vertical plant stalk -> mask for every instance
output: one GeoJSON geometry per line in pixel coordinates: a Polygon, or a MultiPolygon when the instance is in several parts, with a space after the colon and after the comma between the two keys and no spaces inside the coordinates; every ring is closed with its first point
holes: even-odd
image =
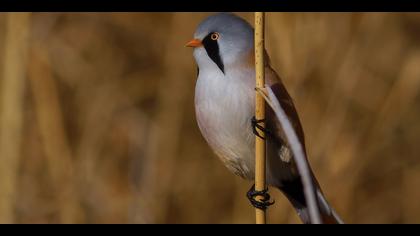
{"type": "Polygon", "coordinates": [[[2,91],[0,91],[1,98],[0,113],[1,122],[0,125],[0,173],[0,223],[15,223],[14,211],[16,203],[16,189],[18,174],[17,176],[22,147],[21,143],[23,120],[25,83],[27,55],[30,17],[30,13],[9,13],[7,17],[6,38],[4,47],[4,66],[2,76],[2,91]]]}
{"type": "MultiPolygon", "coordinates": [[[[265,84],[264,63],[264,20],[265,14],[262,12],[255,12],[255,59],[256,81],[256,88],[264,88],[265,84]]],[[[266,187],[266,163],[265,165],[266,160],[265,139],[256,136],[255,145],[256,156],[255,165],[255,191],[263,191],[266,187]]],[[[265,102],[263,97],[256,91],[256,96],[255,118],[258,120],[265,120],[265,102]]],[[[260,209],[256,208],[256,224],[266,224],[266,215],[265,210],[260,209]]],[[[265,137],[264,131],[259,134],[263,137],[265,137]]],[[[261,197],[257,196],[256,200],[261,200],[261,197]]],[[[265,121],[260,125],[265,127],[265,121]]]]}

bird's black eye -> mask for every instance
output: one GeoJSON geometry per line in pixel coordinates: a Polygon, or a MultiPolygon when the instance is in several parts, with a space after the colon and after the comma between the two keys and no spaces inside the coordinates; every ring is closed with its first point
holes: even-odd
{"type": "Polygon", "coordinates": [[[213,62],[218,66],[220,70],[224,73],[224,65],[223,65],[219,50],[219,45],[217,40],[220,38],[220,34],[216,32],[210,32],[202,41],[203,45],[208,55],[213,62]]]}
{"type": "Polygon", "coordinates": [[[210,38],[215,41],[219,39],[220,36],[219,33],[215,32],[211,34],[210,38]]]}

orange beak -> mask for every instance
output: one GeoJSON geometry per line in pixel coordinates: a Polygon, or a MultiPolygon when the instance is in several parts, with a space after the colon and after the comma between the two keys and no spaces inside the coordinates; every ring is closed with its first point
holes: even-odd
{"type": "Polygon", "coordinates": [[[198,47],[202,46],[202,44],[201,40],[197,39],[194,39],[190,41],[186,44],[186,47],[198,47]]]}

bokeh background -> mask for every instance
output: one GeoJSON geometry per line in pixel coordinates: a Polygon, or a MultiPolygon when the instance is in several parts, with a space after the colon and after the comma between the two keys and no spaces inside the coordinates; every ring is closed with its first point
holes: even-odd
{"type": "MultiPolygon", "coordinates": [[[[184,47],[200,21],[212,13],[2,13],[0,17],[0,223],[254,223],[254,212],[244,194],[252,184],[231,174],[211,151],[202,137],[196,124],[193,104],[196,68],[191,49],[184,47]]],[[[273,64],[293,97],[304,127],[310,162],[329,201],[347,223],[420,223],[420,161],[419,157],[420,123],[420,14],[384,13],[266,13],[266,44],[273,64]]],[[[269,223],[300,223],[291,206],[277,190],[271,189],[277,204],[269,209],[269,223]]],[[[253,13],[237,13],[243,17],[253,24],[253,13]]]]}

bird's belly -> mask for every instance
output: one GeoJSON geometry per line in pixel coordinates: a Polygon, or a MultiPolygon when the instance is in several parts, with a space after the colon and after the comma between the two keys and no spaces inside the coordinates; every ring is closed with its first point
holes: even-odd
{"type": "MultiPolygon", "coordinates": [[[[238,102],[235,106],[227,106],[228,102],[219,99],[201,100],[196,105],[196,114],[199,127],[205,139],[216,154],[230,171],[246,179],[254,179],[255,173],[255,137],[252,131],[250,119],[254,114],[254,107],[252,102],[246,106],[238,102]]],[[[269,185],[280,186],[280,181],[292,178],[289,163],[283,162],[279,156],[278,146],[268,139],[267,152],[267,159],[266,180],[269,185]]]]}
{"type": "Polygon", "coordinates": [[[244,178],[251,179],[254,177],[254,153],[255,139],[252,130],[250,120],[254,113],[254,102],[253,91],[246,90],[250,88],[236,86],[230,89],[228,83],[223,87],[213,89],[208,86],[200,86],[200,81],[197,82],[195,103],[196,107],[196,115],[199,127],[204,137],[212,149],[230,170],[236,174],[244,178]]]}

